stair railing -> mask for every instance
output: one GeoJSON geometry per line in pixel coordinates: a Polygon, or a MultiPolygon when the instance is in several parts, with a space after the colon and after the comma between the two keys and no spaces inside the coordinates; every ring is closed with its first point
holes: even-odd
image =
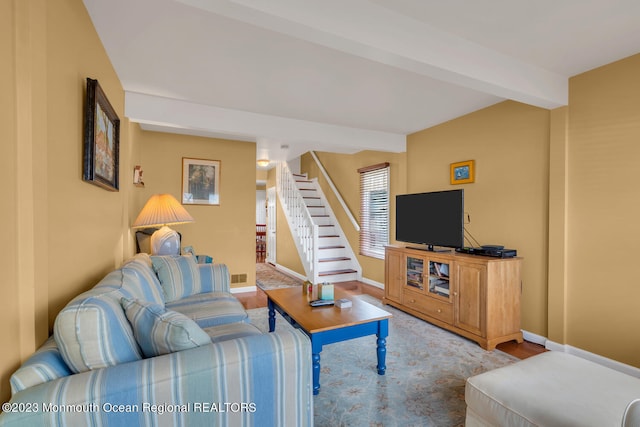
{"type": "Polygon", "coordinates": [[[318,269],[317,264],[318,237],[319,233],[318,226],[313,223],[311,215],[301,194],[297,187],[295,179],[286,162],[279,162],[277,166],[276,175],[276,183],[278,196],[291,229],[298,252],[307,276],[311,280],[315,282],[318,269]]]}
{"type": "Polygon", "coordinates": [[[356,231],[360,231],[360,227],[354,216],[349,208],[338,190],[324,167],[314,151],[310,151],[310,154],[333,193],[356,231]]]}

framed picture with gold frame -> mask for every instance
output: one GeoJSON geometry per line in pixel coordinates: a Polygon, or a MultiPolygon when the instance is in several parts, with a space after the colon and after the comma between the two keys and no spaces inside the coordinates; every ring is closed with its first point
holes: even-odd
{"type": "Polygon", "coordinates": [[[466,161],[458,162],[450,164],[450,184],[460,184],[473,183],[475,180],[475,160],[468,160],[466,161]]]}
{"type": "Polygon", "coordinates": [[[96,79],[87,78],[84,130],[83,161],[83,180],[111,191],[119,191],[119,143],[120,121],[116,113],[96,79]]]}
{"type": "Polygon", "coordinates": [[[221,162],[218,160],[212,160],[189,158],[183,158],[182,179],[182,204],[189,205],[220,205],[220,170],[221,162]]]}

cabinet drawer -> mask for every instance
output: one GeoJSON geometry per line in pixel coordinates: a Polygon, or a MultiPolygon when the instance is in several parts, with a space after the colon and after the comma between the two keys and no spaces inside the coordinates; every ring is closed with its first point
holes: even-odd
{"type": "Polygon", "coordinates": [[[453,323],[453,306],[452,304],[436,300],[432,298],[406,290],[404,292],[404,305],[415,310],[419,311],[432,317],[448,323],[453,323]]]}

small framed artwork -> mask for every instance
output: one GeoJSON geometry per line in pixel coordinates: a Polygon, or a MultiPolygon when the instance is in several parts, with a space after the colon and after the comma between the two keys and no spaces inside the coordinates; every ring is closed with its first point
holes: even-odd
{"type": "Polygon", "coordinates": [[[211,160],[188,158],[183,158],[182,179],[182,204],[203,205],[219,205],[220,168],[221,162],[217,160],[211,160]]]}
{"type": "Polygon", "coordinates": [[[475,160],[469,160],[467,161],[458,162],[450,164],[450,184],[458,184],[473,183],[475,179],[475,160]]]}
{"type": "Polygon", "coordinates": [[[99,84],[96,80],[87,77],[84,137],[83,170],[83,180],[111,191],[119,191],[119,141],[120,121],[99,84]]]}

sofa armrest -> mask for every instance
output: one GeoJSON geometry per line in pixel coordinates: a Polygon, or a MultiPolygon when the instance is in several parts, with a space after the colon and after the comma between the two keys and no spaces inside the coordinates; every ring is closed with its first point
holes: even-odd
{"type": "Polygon", "coordinates": [[[10,381],[12,395],[18,392],[46,382],[73,374],[64,361],[57,346],[53,336],[51,336],[43,345],[22,364],[19,369],[12,374],[10,381]]]}
{"type": "Polygon", "coordinates": [[[238,425],[313,426],[311,348],[309,338],[298,330],[252,336],[226,341],[188,350],[64,377],[17,393],[9,403],[17,409],[0,414],[0,426],[47,425],[145,425],[234,426],[238,425]],[[31,412],[24,411],[28,404],[31,412]]]}
{"type": "Polygon", "coordinates": [[[202,293],[211,292],[230,292],[230,275],[226,264],[197,264],[200,272],[200,277],[202,288],[202,293]]]}

